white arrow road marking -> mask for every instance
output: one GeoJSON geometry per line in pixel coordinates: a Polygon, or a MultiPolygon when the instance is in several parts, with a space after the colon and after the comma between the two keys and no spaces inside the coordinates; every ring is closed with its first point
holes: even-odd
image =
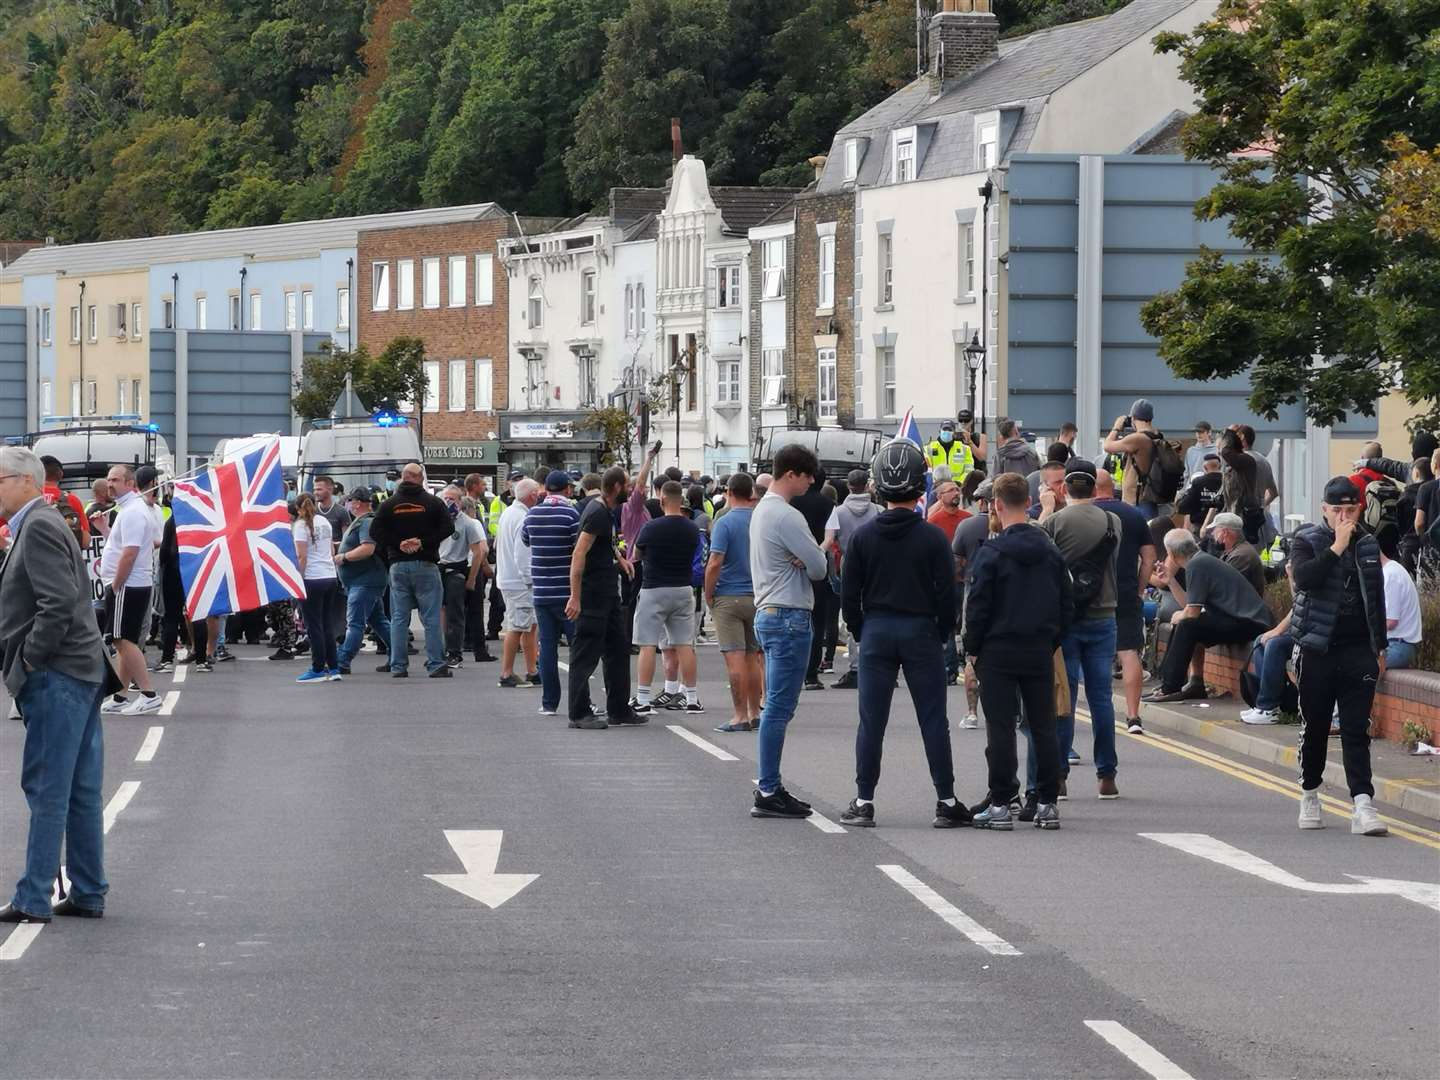
{"type": "Polygon", "coordinates": [[[503,836],[503,830],[445,830],[444,835],[465,869],[465,874],[426,874],[427,878],[481,902],[493,909],[505,903],[539,877],[535,874],[501,874],[496,872],[503,836]]]}
{"type": "Polygon", "coordinates": [[[730,762],[738,761],[738,758],[710,742],[696,735],[680,725],[672,724],[666,727],[682,738],[721,761],[730,762]]]}
{"type": "Polygon", "coordinates": [[[876,867],[914,896],[933,912],[972,941],[993,955],[1020,956],[1021,952],[1002,938],[985,928],[900,866],[883,864],[876,867]]]}
{"type": "Polygon", "coordinates": [[[16,925],[14,929],[0,946],[0,961],[12,961],[20,959],[33,941],[38,936],[45,924],[39,923],[22,923],[16,925]]]}
{"type": "Polygon", "coordinates": [[[1153,1047],[1116,1021],[1094,1021],[1086,1020],[1085,1024],[1123,1054],[1133,1063],[1155,1080],[1193,1080],[1193,1077],[1153,1047]]]}
{"type": "Polygon", "coordinates": [[[146,736],[135,758],[137,763],[147,763],[153,760],[164,732],[164,726],[154,726],[149,728],[146,736]]]}
{"type": "Polygon", "coordinates": [[[1139,833],[1140,836],[1267,881],[1301,891],[1316,893],[1360,895],[1397,895],[1440,912],[1440,886],[1421,882],[1375,878],[1346,874],[1358,883],[1320,883],[1308,881],[1265,860],[1205,834],[1181,833],[1139,833]]]}
{"type": "Polygon", "coordinates": [[[105,808],[103,814],[103,833],[108,834],[119,815],[132,799],[140,786],[140,781],[125,781],[118,788],[105,808]]]}

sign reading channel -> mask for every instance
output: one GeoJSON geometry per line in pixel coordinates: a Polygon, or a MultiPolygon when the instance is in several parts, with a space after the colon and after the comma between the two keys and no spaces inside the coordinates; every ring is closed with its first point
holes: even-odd
{"type": "Polygon", "coordinates": [[[574,421],[511,421],[510,426],[510,439],[574,439],[574,421]]]}

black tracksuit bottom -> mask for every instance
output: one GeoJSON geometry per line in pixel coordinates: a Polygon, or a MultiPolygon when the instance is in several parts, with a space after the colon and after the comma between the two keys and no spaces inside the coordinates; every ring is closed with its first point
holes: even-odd
{"type": "Polygon", "coordinates": [[[1034,744],[1037,795],[1040,804],[1056,803],[1060,774],[1060,750],[1057,736],[1054,697],[1053,652],[1046,648],[1030,650],[1010,649],[992,655],[989,650],[982,652],[977,664],[981,700],[986,720],[990,802],[997,804],[1008,803],[1018,795],[1017,723],[1022,702],[1034,744]]]}
{"type": "Polygon", "coordinates": [[[1308,791],[1321,786],[1326,761],[1330,726],[1338,703],[1341,747],[1347,783],[1352,798],[1358,794],[1374,795],[1371,767],[1369,725],[1378,679],[1378,659],[1367,640],[1333,643],[1325,653],[1301,647],[1297,669],[1302,727],[1300,753],[1302,787],[1308,791]]]}
{"type": "Polygon", "coordinates": [[[629,639],[622,622],[618,598],[603,608],[583,606],[575,625],[575,635],[570,649],[569,691],[569,720],[587,719],[591,714],[590,676],[602,660],[606,690],[606,707],[609,717],[629,716],[630,669],[629,639]]]}
{"type": "MultiPolygon", "coordinates": [[[[919,724],[927,761],[938,799],[954,798],[953,762],[946,709],[946,686],[943,651],[933,618],[875,612],[864,619],[859,647],[858,682],[859,725],[856,739],[857,797],[872,801],[879,780],[884,737],[899,672],[903,669],[919,724]]],[[[816,597],[829,590],[817,585],[816,597]]]]}

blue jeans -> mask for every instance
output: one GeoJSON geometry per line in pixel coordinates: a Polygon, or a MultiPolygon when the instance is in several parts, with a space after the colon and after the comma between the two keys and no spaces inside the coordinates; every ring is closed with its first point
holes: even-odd
{"type": "Polygon", "coordinates": [[[70,895],[77,907],[102,911],[108,887],[103,868],[103,743],[99,711],[101,686],[43,668],[29,675],[17,699],[26,727],[20,780],[30,811],[25,873],[17,883],[12,906],[32,916],[50,916],[52,887],[59,871],[62,839],[67,850],[67,869],[72,887],[70,895]]]}
{"type": "Polygon", "coordinates": [[[425,637],[426,670],[432,672],[445,665],[444,643],[440,615],[443,591],[438,565],[421,561],[406,561],[393,564],[390,569],[391,609],[389,660],[391,671],[408,671],[409,630],[412,610],[418,608],[425,637]]]}
{"type": "Polygon", "coordinates": [[[363,642],[364,631],[368,624],[389,653],[390,629],[388,623],[382,618],[384,585],[351,585],[346,592],[346,607],[347,629],[345,638],[338,652],[338,664],[342,667],[349,667],[358,653],[363,642]]]}
{"type": "Polygon", "coordinates": [[[561,697],[561,683],[558,666],[558,648],[561,637],[567,635],[573,639],[576,633],[572,621],[565,618],[563,604],[549,603],[538,603],[534,607],[538,630],[538,662],[542,683],[542,707],[549,710],[558,710],[561,697]]]}
{"type": "Polygon", "coordinates": [[[1268,711],[1279,710],[1286,679],[1287,663],[1293,651],[1294,639],[1288,633],[1279,635],[1265,643],[1255,708],[1268,711]]]}
{"type": "Polygon", "coordinates": [[[755,630],[764,654],[765,668],[765,695],[758,736],[759,775],[758,786],[762,793],[771,794],[781,785],[780,763],[787,726],[794,714],[801,690],[808,661],[812,634],[811,612],[803,609],[766,606],[758,609],[755,620],[755,630]]]}
{"type": "MultiPolygon", "coordinates": [[[[1091,718],[1093,738],[1093,755],[1097,778],[1114,777],[1118,764],[1115,739],[1115,723],[1112,693],[1112,672],[1116,651],[1116,624],[1113,618],[1083,619],[1073,625],[1062,641],[1063,651],[1073,704],[1082,674],[1091,718]]],[[[1072,713],[1057,722],[1057,733],[1062,753],[1062,776],[1068,776],[1068,753],[1073,743],[1075,717],[1072,713]]]]}
{"type": "Polygon", "coordinates": [[[1415,644],[1395,639],[1390,639],[1384,654],[1387,670],[1396,670],[1409,668],[1413,665],[1417,651],[1415,644]]]}

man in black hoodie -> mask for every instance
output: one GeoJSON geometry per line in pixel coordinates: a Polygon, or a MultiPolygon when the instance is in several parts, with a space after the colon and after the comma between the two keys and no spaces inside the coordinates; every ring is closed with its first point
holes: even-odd
{"type": "Polygon", "coordinates": [[[395,492],[383,501],[371,524],[370,536],[384,553],[389,569],[391,600],[390,652],[387,664],[379,668],[397,678],[408,677],[408,637],[412,610],[418,606],[424,631],[428,673],[433,678],[448,678],[451,674],[446,661],[440,614],[443,591],[438,564],[439,546],[453,534],[455,525],[445,504],[424,487],[424,469],[418,462],[405,465],[395,492]]]}
{"type": "MultiPolygon", "coordinates": [[[[814,603],[812,614],[814,632],[803,685],[805,691],[823,690],[827,687],[819,679],[819,671],[824,650],[825,628],[831,621],[833,608],[837,601],[835,594],[826,583],[817,583],[813,591],[814,603]]],[[[810,488],[804,493],[791,500],[791,506],[802,513],[817,544],[825,546],[826,525],[836,508],[836,503],[822,491],[828,479],[823,470],[818,470],[810,488]]]]}
{"type": "Polygon", "coordinates": [[[884,735],[899,671],[903,668],[917,717],[937,799],[933,826],[940,829],[969,825],[970,810],[956,800],[946,706],[946,682],[943,646],[955,623],[953,563],[945,533],[919,516],[914,509],[925,492],[926,459],[919,447],[909,440],[897,439],[885,445],[876,456],[873,471],[876,490],[889,509],[856,531],[849,543],[842,571],[842,612],[853,639],[859,642],[859,728],[856,741],[857,795],[840,819],[857,827],[874,827],[873,797],[879,777],[884,735]]]}
{"type": "Polygon", "coordinates": [[[1023,477],[1006,474],[993,483],[993,509],[1003,529],[982,546],[971,563],[966,595],[964,642],[966,656],[975,657],[986,718],[990,805],[974,817],[976,827],[1012,830],[1010,804],[1018,792],[1016,733],[1018,706],[1023,702],[1036,754],[1038,803],[1033,820],[1036,828],[1058,830],[1059,744],[1056,733],[1053,656],[1072,619],[1072,585],[1063,557],[1045,532],[1028,522],[1029,490],[1023,477]]]}

